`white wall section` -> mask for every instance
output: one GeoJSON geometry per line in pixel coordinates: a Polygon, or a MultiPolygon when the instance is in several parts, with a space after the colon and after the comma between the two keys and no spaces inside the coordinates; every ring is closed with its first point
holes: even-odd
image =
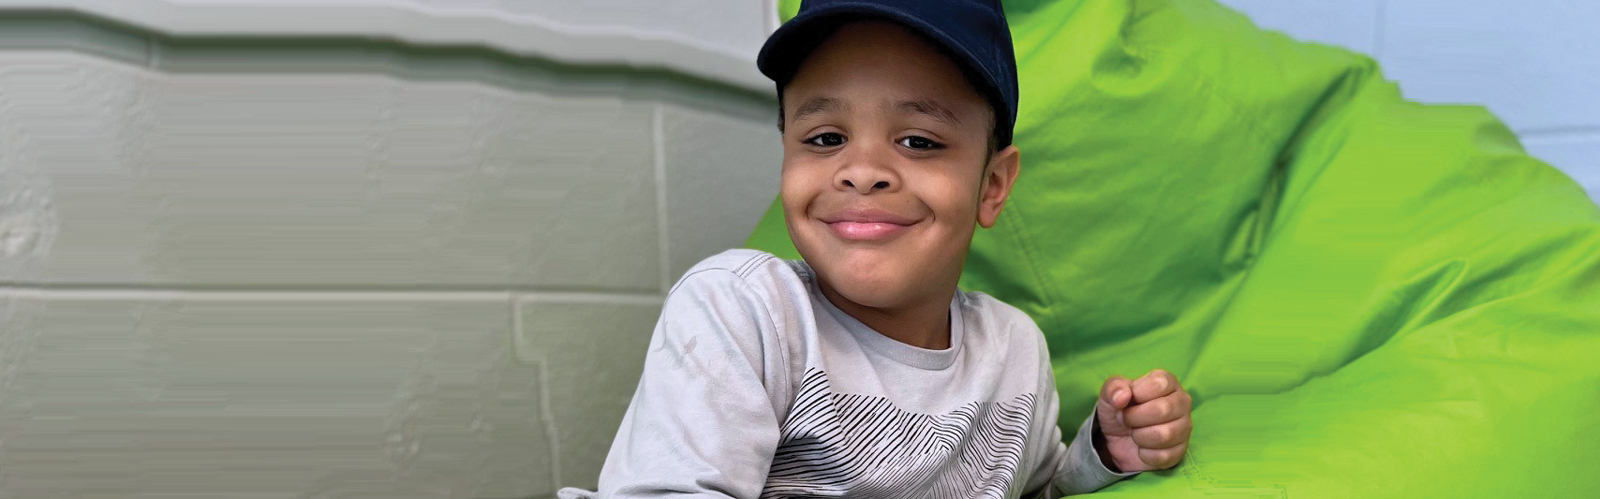
{"type": "Polygon", "coordinates": [[[558,486],[591,486],[635,384],[666,286],[691,262],[742,242],[776,191],[779,153],[770,85],[753,68],[770,9],[756,1],[147,1],[0,1],[0,498],[261,497],[548,498],[558,486]]]}

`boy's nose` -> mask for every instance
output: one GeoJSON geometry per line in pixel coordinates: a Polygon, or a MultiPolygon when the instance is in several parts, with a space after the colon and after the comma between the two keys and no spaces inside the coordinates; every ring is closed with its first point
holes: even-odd
{"type": "Polygon", "coordinates": [[[868,185],[866,181],[858,183],[855,181],[847,178],[842,181],[843,187],[857,190],[860,194],[867,194],[874,190],[886,189],[890,187],[890,183],[886,180],[879,180],[868,185]]]}
{"type": "Polygon", "coordinates": [[[836,187],[842,190],[854,190],[860,194],[870,194],[876,191],[889,191],[896,190],[899,186],[900,180],[892,169],[882,165],[874,160],[863,158],[852,162],[838,171],[836,175],[836,187]]]}

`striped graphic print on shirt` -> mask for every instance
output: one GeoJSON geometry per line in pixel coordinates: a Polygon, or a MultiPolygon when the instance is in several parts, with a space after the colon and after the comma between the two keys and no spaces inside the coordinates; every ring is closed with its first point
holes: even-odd
{"type": "Polygon", "coordinates": [[[905,412],[893,406],[887,398],[832,393],[824,371],[808,369],[792,408],[782,427],[781,438],[761,498],[817,496],[828,497],[952,499],[957,498],[1004,498],[1021,459],[1035,399],[1034,394],[1024,394],[1003,402],[971,402],[941,416],[905,412]]]}

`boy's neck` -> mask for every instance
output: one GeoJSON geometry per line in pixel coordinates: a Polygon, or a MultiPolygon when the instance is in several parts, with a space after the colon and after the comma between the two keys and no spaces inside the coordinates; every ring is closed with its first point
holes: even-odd
{"type": "Polygon", "coordinates": [[[931,350],[942,350],[950,348],[951,342],[949,309],[954,290],[944,295],[942,300],[936,299],[922,300],[909,306],[897,308],[876,308],[857,304],[840,295],[825,283],[819,283],[824,297],[835,306],[880,334],[905,344],[931,350]]]}

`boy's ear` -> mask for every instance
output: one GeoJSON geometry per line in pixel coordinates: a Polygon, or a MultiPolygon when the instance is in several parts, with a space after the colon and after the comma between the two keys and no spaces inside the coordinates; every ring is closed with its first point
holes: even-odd
{"type": "Polygon", "coordinates": [[[981,181],[977,220],[981,227],[990,228],[995,224],[1012,190],[1020,169],[1020,153],[1014,144],[1009,146],[991,155],[984,176],[981,181]]]}

